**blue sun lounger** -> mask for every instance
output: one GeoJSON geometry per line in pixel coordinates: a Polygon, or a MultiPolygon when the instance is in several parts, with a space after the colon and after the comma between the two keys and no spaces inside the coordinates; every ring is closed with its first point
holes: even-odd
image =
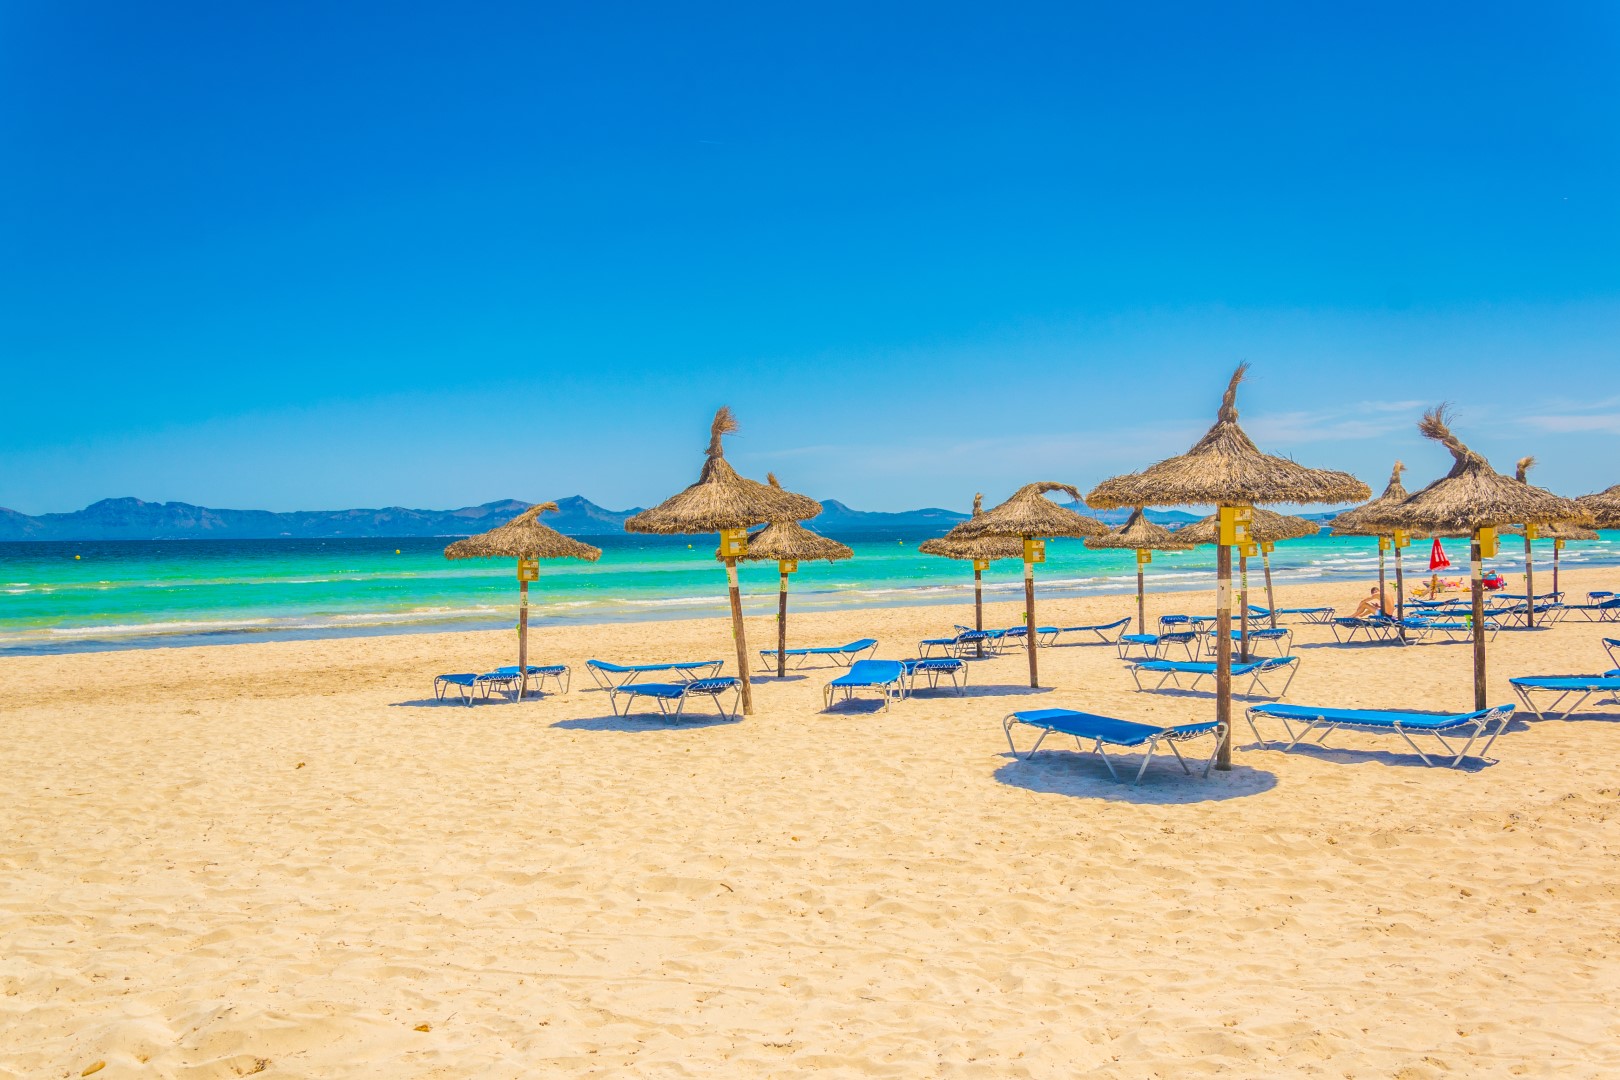
{"type": "Polygon", "coordinates": [[[1603,644],[1610,657],[1612,663],[1620,667],[1620,639],[1604,638],[1603,644]]]}
{"type": "Polygon", "coordinates": [[[657,707],[662,718],[681,719],[687,699],[691,697],[706,696],[712,699],[721,717],[736,721],[741,697],[740,683],[737,677],[697,678],[677,683],[638,683],[620,684],[610,688],[610,702],[616,716],[628,716],[637,698],[650,699],[657,707]],[[728,690],[733,694],[729,711],[722,697],[728,690]]]}
{"type": "MultiPolygon", "coordinates": [[[[1298,616],[1309,623],[1325,625],[1331,622],[1335,615],[1336,609],[1332,607],[1300,607],[1276,609],[1275,613],[1281,623],[1283,616],[1298,616]]],[[[1272,613],[1269,609],[1256,605],[1250,605],[1251,614],[1263,618],[1269,618],[1272,613]]]]}
{"type": "Polygon", "coordinates": [[[608,690],[634,683],[640,676],[646,674],[670,672],[683,681],[717,678],[724,661],[713,660],[687,662],[622,665],[590,658],[586,663],[586,667],[599,689],[608,690]]]}
{"type": "Polygon", "coordinates": [[[1367,618],[1351,616],[1332,618],[1331,624],[1336,641],[1340,643],[1352,643],[1357,633],[1361,633],[1370,641],[1388,641],[1392,636],[1396,636],[1400,628],[1400,623],[1391,617],[1377,615],[1367,618]]]}
{"type": "Polygon", "coordinates": [[[509,674],[500,672],[476,673],[456,673],[437,675],[434,680],[435,700],[443,704],[452,688],[458,693],[460,702],[470,707],[474,702],[475,697],[487,701],[495,689],[512,694],[521,685],[514,667],[509,674]]]}
{"type": "Polygon", "coordinates": [[[1219,748],[1225,725],[1212,721],[1169,727],[1159,727],[1061,708],[1014,712],[1005,718],[1002,725],[1014,758],[1020,757],[1012,736],[1013,727],[1020,726],[1033,728],[1042,732],[1026,754],[1021,755],[1024,760],[1031,759],[1047,737],[1054,732],[1073,736],[1081,752],[1087,751],[1086,743],[1092,743],[1090,751],[1100,756],[1117,782],[1120,778],[1103,746],[1119,747],[1124,750],[1144,750],[1143,759],[1133,782],[1139,784],[1155,749],[1162,743],[1169,747],[1189,776],[1191,771],[1175,744],[1213,734],[1216,749],[1206,764],[1203,775],[1207,777],[1219,748]]]}
{"type": "Polygon", "coordinates": [[[1089,634],[1095,635],[1096,641],[1085,639],[1079,644],[1115,644],[1132,621],[1130,616],[1110,623],[1062,627],[1043,627],[1038,630],[1039,637],[1038,645],[1049,646],[1056,644],[1060,636],[1068,634],[1084,635],[1089,634]]]}
{"type": "Polygon", "coordinates": [[[975,653],[981,645],[989,655],[997,655],[1006,631],[998,630],[981,631],[958,626],[956,636],[925,639],[919,642],[918,651],[922,657],[929,657],[935,649],[939,649],[947,656],[963,657],[975,653]]]}
{"type": "Polygon", "coordinates": [[[1551,677],[1536,676],[1513,678],[1508,681],[1528,709],[1535,713],[1538,719],[1548,719],[1547,713],[1555,713],[1553,719],[1565,719],[1578,710],[1588,699],[1597,694],[1606,693],[1610,695],[1610,704],[1620,704],[1620,668],[1601,675],[1586,675],[1551,677]],[[1545,708],[1538,706],[1531,697],[1535,694],[1557,695],[1545,708]],[[1573,696],[1575,702],[1561,713],[1556,713],[1559,706],[1573,696]]]}
{"type": "Polygon", "coordinates": [[[1435,739],[1447,754],[1453,754],[1452,767],[1460,765],[1475,742],[1484,736],[1485,741],[1477,756],[1483,761],[1492,762],[1485,756],[1494,740],[1506,728],[1515,710],[1514,705],[1502,705],[1478,712],[1452,715],[1384,710],[1338,709],[1268,703],[1248,707],[1247,720],[1262,748],[1269,746],[1255,722],[1257,716],[1280,720],[1290,737],[1284,749],[1291,749],[1312,731],[1321,731],[1316,744],[1321,745],[1332,732],[1341,727],[1371,732],[1394,732],[1400,735],[1428,766],[1436,764],[1413,740],[1412,735],[1427,735],[1435,739]],[[1448,735],[1454,738],[1468,736],[1460,749],[1447,740],[1448,735]]]}
{"type": "Polygon", "coordinates": [[[1117,655],[1122,659],[1129,659],[1132,648],[1141,650],[1146,659],[1161,659],[1170,646],[1179,644],[1184,650],[1188,661],[1194,660],[1197,648],[1198,635],[1194,630],[1153,634],[1123,634],[1116,642],[1117,655]]]}
{"type": "MultiPolygon", "coordinates": [[[[1250,628],[1247,636],[1250,642],[1251,655],[1257,644],[1269,644],[1275,651],[1275,655],[1280,657],[1288,654],[1292,641],[1292,630],[1286,627],[1270,628],[1250,628]]],[[[1212,628],[1205,632],[1205,647],[1212,656],[1215,652],[1219,639],[1212,628]]],[[[1231,630],[1230,636],[1234,644],[1234,655],[1243,636],[1241,628],[1231,630]]]]}
{"type": "MultiPolygon", "coordinates": [[[[1235,662],[1230,666],[1233,680],[1249,677],[1250,681],[1247,691],[1233,690],[1234,695],[1247,697],[1262,696],[1259,692],[1276,699],[1284,698],[1297,670],[1297,658],[1292,656],[1260,659],[1246,663],[1235,662]],[[1273,693],[1266,684],[1265,677],[1269,674],[1285,670],[1287,676],[1280,691],[1273,693]]],[[[1130,668],[1139,692],[1162,690],[1168,681],[1177,689],[1183,689],[1179,678],[1184,675],[1191,677],[1191,683],[1184,689],[1195,690],[1202,679],[1215,677],[1219,665],[1215,662],[1190,662],[1159,660],[1148,660],[1134,663],[1130,668]],[[1152,687],[1143,686],[1142,676],[1144,672],[1161,676],[1157,684],[1152,687]]]]}
{"type": "Polygon", "coordinates": [[[824,708],[832,708],[835,695],[842,691],[842,700],[849,701],[859,691],[871,691],[879,695],[885,712],[892,700],[903,700],[908,691],[906,667],[901,661],[865,659],[855,662],[847,673],[827,683],[824,688],[824,708]]]}
{"type": "MultiPolygon", "coordinates": [[[[1413,617],[1396,624],[1397,631],[1401,626],[1414,635],[1417,641],[1422,642],[1435,635],[1443,635],[1448,642],[1471,641],[1473,629],[1471,621],[1459,619],[1440,619],[1413,617]]],[[[1494,640],[1500,628],[1497,622],[1487,619],[1484,624],[1485,632],[1489,635],[1487,640],[1494,640]]]]}
{"type": "MultiPolygon", "coordinates": [[[[559,693],[567,693],[571,682],[571,669],[565,664],[553,665],[526,665],[519,697],[526,696],[532,680],[537,695],[543,694],[546,681],[551,680],[556,682],[559,693]]],[[[517,678],[519,674],[519,668],[515,665],[496,668],[495,674],[517,678]]]]}
{"type": "Polygon", "coordinates": [[[1589,597],[1589,603],[1564,605],[1566,616],[1570,613],[1578,612],[1589,622],[1620,622],[1620,598],[1608,593],[1591,593],[1589,597]]]}
{"type": "MultiPolygon", "coordinates": [[[[785,649],[785,657],[797,660],[791,666],[796,669],[805,665],[811,657],[822,656],[829,657],[840,666],[848,667],[865,652],[868,656],[877,648],[878,640],[869,638],[855,641],[844,646],[785,649]]],[[[760,654],[763,668],[767,670],[774,668],[777,655],[777,649],[760,649],[760,654]]]]}

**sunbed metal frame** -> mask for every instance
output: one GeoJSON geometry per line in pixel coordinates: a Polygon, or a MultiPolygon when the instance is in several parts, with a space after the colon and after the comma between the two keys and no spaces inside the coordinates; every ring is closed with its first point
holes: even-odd
{"type": "Polygon", "coordinates": [[[661,718],[678,720],[682,718],[687,698],[695,696],[709,696],[724,719],[737,720],[741,699],[740,681],[734,676],[704,678],[678,683],[620,684],[609,689],[611,705],[616,716],[629,716],[635,699],[639,697],[650,698],[657,704],[661,718]],[[728,689],[734,692],[731,707],[727,709],[722,696],[728,689]],[[618,704],[621,694],[626,698],[622,712],[618,704]],[[674,712],[670,711],[670,702],[675,702],[674,712]]]}
{"type": "Polygon", "coordinates": [[[1169,645],[1182,645],[1189,661],[1196,659],[1199,633],[1191,630],[1153,634],[1123,634],[1115,643],[1118,657],[1123,660],[1130,660],[1129,652],[1132,645],[1142,648],[1147,659],[1161,659],[1169,645]]]}
{"type": "Polygon", "coordinates": [[[1316,744],[1324,745],[1327,737],[1341,727],[1380,733],[1397,732],[1428,767],[1436,765],[1411,737],[1417,733],[1432,736],[1453,758],[1449,767],[1457,767],[1466,757],[1470,748],[1495,723],[1495,730],[1490,732],[1479,752],[1479,759],[1490,764],[1496,760],[1486,756],[1491,746],[1510,721],[1515,710],[1513,704],[1497,706],[1478,712],[1445,717],[1390,710],[1361,710],[1329,709],[1273,703],[1266,703],[1248,707],[1246,719],[1262,749],[1270,745],[1261,734],[1255,721],[1256,714],[1279,720],[1290,737],[1283,749],[1290,750],[1311,732],[1320,729],[1316,744]],[[1467,730],[1468,738],[1459,751],[1444,735],[1454,730],[1467,730]],[[1444,722],[1412,725],[1402,723],[1400,717],[1423,717],[1444,722]],[[1301,726],[1295,733],[1294,722],[1301,726]],[[1383,719],[1370,719],[1381,715],[1383,719]]]}
{"type": "Polygon", "coordinates": [[[1608,693],[1613,696],[1613,703],[1620,704],[1620,668],[1616,671],[1602,675],[1546,676],[1511,678],[1510,684],[1525,706],[1540,719],[1566,719],[1577,710],[1590,698],[1597,694],[1608,693]],[[1536,693],[1558,695],[1545,707],[1538,706],[1531,697],[1536,693]],[[1571,706],[1561,713],[1555,712],[1566,700],[1576,694],[1580,695],[1571,706]],[[1549,682],[1570,682],[1578,685],[1566,686],[1534,685],[1549,682]]]}
{"type": "MultiPolygon", "coordinates": [[[[861,639],[845,646],[789,649],[785,650],[785,657],[797,660],[789,666],[794,670],[804,667],[811,656],[829,656],[839,666],[847,668],[864,653],[869,657],[876,649],[879,642],[875,639],[861,639]]],[[[758,649],[761,659],[762,669],[768,671],[774,668],[778,649],[758,649]]]]}
{"type": "Polygon", "coordinates": [[[964,659],[950,657],[909,658],[901,661],[908,681],[907,696],[916,693],[916,678],[920,675],[927,679],[929,689],[936,689],[941,678],[948,677],[957,693],[961,693],[968,681],[968,665],[964,659]]]}
{"type": "MultiPolygon", "coordinates": [[[[1167,682],[1172,683],[1176,689],[1196,690],[1199,682],[1206,678],[1214,678],[1217,665],[1211,662],[1185,662],[1162,660],[1148,660],[1131,664],[1131,672],[1140,693],[1162,690],[1167,682]],[[1162,676],[1154,687],[1143,686],[1142,675],[1143,671],[1162,676]],[[1191,684],[1183,688],[1178,678],[1183,675],[1191,676],[1191,684]]],[[[1235,663],[1231,666],[1234,679],[1248,675],[1251,681],[1246,692],[1233,691],[1234,696],[1249,697],[1263,696],[1255,692],[1257,687],[1275,700],[1284,698],[1298,669],[1298,658],[1290,656],[1253,660],[1249,664],[1235,663]],[[1272,693],[1263,676],[1283,668],[1287,668],[1287,677],[1280,692],[1272,693]]]]}
{"type": "Polygon", "coordinates": [[[877,691],[881,698],[883,711],[887,711],[891,702],[903,700],[908,696],[907,676],[904,661],[863,660],[858,663],[894,663],[899,669],[894,679],[881,682],[853,683],[843,683],[839,680],[851,679],[858,669],[858,665],[852,665],[850,671],[824,685],[824,710],[830,710],[834,703],[833,699],[837,691],[842,691],[844,703],[852,700],[856,692],[863,690],[877,691]]]}
{"type": "MultiPolygon", "coordinates": [[[[523,673],[522,688],[518,695],[520,699],[526,695],[532,679],[537,696],[543,695],[545,684],[548,679],[556,681],[558,693],[567,693],[571,685],[571,668],[565,664],[553,665],[527,665],[527,670],[523,673]]],[[[517,665],[497,668],[494,674],[509,675],[516,679],[519,673],[517,665]]]]}
{"type": "MultiPolygon", "coordinates": [[[[1261,627],[1250,629],[1247,636],[1251,644],[1251,655],[1256,642],[1271,642],[1274,646],[1278,657],[1290,655],[1293,633],[1292,629],[1287,627],[1261,627]]],[[[1211,627],[1202,631],[1202,644],[1208,655],[1212,656],[1216,655],[1219,643],[1216,631],[1211,627]]],[[[1239,628],[1235,628],[1230,632],[1234,645],[1235,656],[1242,633],[1239,628]]]]}
{"type": "Polygon", "coordinates": [[[481,690],[480,700],[488,701],[493,690],[499,689],[504,693],[510,693],[521,683],[514,670],[510,675],[498,672],[478,673],[454,673],[435,676],[434,683],[435,698],[438,703],[445,703],[450,686],[456,687],[462,704],[471,707],[477,694],[481,690]]]}
{"type": "Polygon", "coordinates": [[[1175,744],[1214,734],[1215,747],[1201,775],[1207,778],[1218,753],[1226,725],[1214,721],[1164,728],[1066,709],[1047,709],[1012,713],[1003,719],[1004,734],[1014,757],[1030,761],[1049,735],[1055,732],[1074,736],[1078,750],[1097,754],[1103,760],[1113,780],[1121,781],[1111,759],[1103,748],[1105,744],[1130,749],[1145,747],[1144,756],[1132,784],[1141,782],[1154,751],[1161,742],[1168,746],[1187,774],[1191,776],[1191,769],[1175,744]],[[1027,753],[1020,755],[1012,737],[1012,727],[1022,725],[1042,731],[1027,753]],[[1089,752],[1084,740],[1091,740],[1089,752]]]}

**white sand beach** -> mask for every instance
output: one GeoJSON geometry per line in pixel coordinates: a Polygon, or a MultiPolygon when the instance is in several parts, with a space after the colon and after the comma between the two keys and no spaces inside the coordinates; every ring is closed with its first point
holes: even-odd
{"type": "MultiPolygon", "coordinates": [[[[516,704],[433,705],[432,676],[514,662],[510,632],[351,639],[0,659],[0,871],[0,1077],[528,1077],[532,1076],[1437,1077],[1620,1076],[1620,714],[1515,724],[1494,746],[1492,766],[1426,768],[1394,738],[1339,733],[1327,749],[1261,750],[1239,720],[1234,771],[1200,778],[1157,758],[1139,788],[1117,783],[1070,742],[1025,763],[1009,757],[999,720],[1015,708],[1062,706],[1163,724],[1212,716],[1209,695],[1139,694],[1111,647],[1054,647],[1039,654],[1046,690],[1030,691],[1022,651],[973,664],[968,692],[924,694],[879,714],[869,705],[820,710],[827,667],[759,680],[756,715],[728,724],[698,709],[680,724],[615,716],[582,671],[588,656],[631,662],[733,656],[728,623],[720,620],[535,629],[531,658],[574,665],[572,692],[516,704]]],[[[1465,711],[1472,701],[1467,645],[1329,647],[1325,628],[1297,627],[1294,703],[1465,711]]],[[[1604,671],[1616,627],[1569,621],[1543,633],[1503,632],[1491,645],[1490,699],[1510,702],[1509,676],[1604,671]]],[[[794,616],[796,645],[880,638],[879,657],[903,657],[971,610],[919,606],[794,616]]],[[[1130,597],[1041,604],[1042,623],[1123,617],[1130,597]]],[[[1283,589],[1283,603],[1354,605],[1366,585],[1283,589]]],[[[1209,608],[1208,593],[1150,596],[1149,613],[1209,608]]],[[[1567,572],[1566,589],[1615,588],[1612,572],[1567,572]]],[[[771,644],[773,622],[750,621],[751,645],[771,644]]],[[[990,625],[1015,624],[1017,609],[991,608],[990,625]]]]}

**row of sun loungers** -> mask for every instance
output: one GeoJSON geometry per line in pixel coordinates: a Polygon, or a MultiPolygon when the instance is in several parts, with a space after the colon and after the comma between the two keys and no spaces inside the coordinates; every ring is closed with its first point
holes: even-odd
{"type": "Polygon", "coordinates": [[[487,673],[454,673],[435,676],[434,687],[436,700],[442,702],[454,692],[462,703],[471,706],[475,699],[487,701],[493,692],[502,692],[516,699],[524,698],[532,685],[537,694],[544,692],[545,683],[549,680],[556,682],[558,692],[567,693],[571,680],[571,669],[566,665],[528,665],[521,674],[517,666],[501,667],[487,673]]]}

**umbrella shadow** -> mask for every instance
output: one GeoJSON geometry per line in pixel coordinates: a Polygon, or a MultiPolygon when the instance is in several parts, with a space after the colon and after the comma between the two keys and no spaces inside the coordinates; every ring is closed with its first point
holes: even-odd
{"type": "MultiPolygon", "coordinates": [[[[982,684],[978,685],[963,686],[960,697],[1011,697],[1044,695],[1054,692],[1052,687],[1031,687],[1013,684],[982,684]]],[[[955,693],[950,687],[940,687],[938,693],[955,693]]]]}
{"type": "MultiPolygon", "coordinates": [[[[441,700],[430,697],[403,701],[391,702],[388,707],[403,707],[414,708],[418,707],[433,708],[449,706],[465,709],[469,707],[467,703],[456,697],[447,697],[441,700]]],[[[493,696],[489,698],[475,698],[472,705],[477,706],[512,705],[543,700],[532,694],[520,700],[502,696],[493,696]]]]}
{"type": "MultiPolygon", "coordinates": [[[[1218,695],[1212,690],[1204,690],[1166,686],[1162,688],[1148,688],[1136,692],[1176,698],[1207,701],[1215,701],[1218,695]]],[[[1234,704],[1255,703],[1279,703],[1283,698],[1275,696],[1243,694],[1235,692],[1230,695],[1234,704]]]]}
{"type": "MultiPolygon", "coordinates": [[[[1450,768],[1452,756],[1439,747],[1429,755],[1435,766],[1426,765],[1420,756],[1412,752],[1325,747],[1302,742],[1285,751],[1276,743],[1265,749],[1254,743],[1240,749],[1253,750],[1270,749],[1275,751],[1306,756],[1324,761],[1342,764],[1380,764],[1388,766],[1425,770],[1433,768],[1450,768]]],[[[1480,772],[1497,763],[1497,758],[1488,761],[1470,755],[1453,771],[1466,772],[1480,772]]]]}
{"type": "Polygon", "coordinates": [[[1155,755],[1139,785],[1131,783],[1142,760],[1138,754],[1114,755],[1114,766],[1124,780],[1115,780],[1094,752],[1044,748],[1028,760],[1003,752],[1004,763],[993,773],[997,782],[1039,793],[1147,805],[1183,805],[1227,801],[1261,794],[1277,786],[1276,776],[1269,771],[1236,765],[1230,773],[1211,772],[1207,778],[1202,776],[1203,761],[1187,761],[1193,774],[1185,775],[1172,754],[1155,755]]]}
{"type": "Polygon", "coordinates": [[[594,731],[607,731],[633,734],[675,730],[698,729],[739,724],[743,719],[740,715],[734,718],[712,714],[684,714],[679,718],[644,713],[621,716],[609,716],[560,720],[549,726],[556,729],[594,731]]]}

